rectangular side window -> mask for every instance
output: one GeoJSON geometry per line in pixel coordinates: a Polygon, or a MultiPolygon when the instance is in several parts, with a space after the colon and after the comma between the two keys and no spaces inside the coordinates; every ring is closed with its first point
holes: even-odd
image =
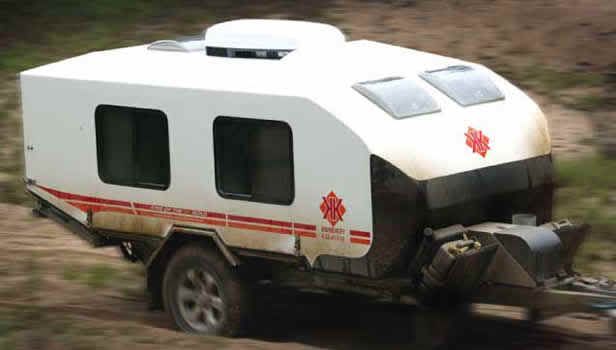
{"type": "Polygon", "coordinates": [[[97,107],[95,114],[97,145],[98,169],[99,176],[103,182],[118,185],[163,190],[169,188],[170,178],[168,126],[166,116],[162,111],[127,107],[103,105],[97,107]]]}
{"type": "Polygon", "coordinates": [[[294,196],[293,155],[292,148],[292,133],[288,124],[278,121],[225,117],[218,117],[214,122],[214,134],[216,181],[217,189],[221,196],[227,198],[288,205],[292,203],[294,196]]]}

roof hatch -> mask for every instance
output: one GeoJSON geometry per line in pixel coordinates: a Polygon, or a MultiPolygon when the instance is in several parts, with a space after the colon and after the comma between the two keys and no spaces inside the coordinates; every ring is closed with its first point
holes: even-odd
{"type": "Polygon", "coordinates": [[[266,20],[244,19],[219,23],[208,28],[205,33],[205,45],[207,54],[211,56],[251,58],[280,59],[290,52],[300,47],[313,46],[327,46],[345,42],[345,36],[338,28],[326,24],[300,21],[280,20],[266,20]]]}
{"type": "Polygon", "coordinates": [[[204,42],[202,36],[195,36],[191,37],[184,37],[172,40],[159,40],[152,43],[148,46],[148,50],[170,51],[183,52],[189,52],[202,51],[204,48],[204,42]]]}

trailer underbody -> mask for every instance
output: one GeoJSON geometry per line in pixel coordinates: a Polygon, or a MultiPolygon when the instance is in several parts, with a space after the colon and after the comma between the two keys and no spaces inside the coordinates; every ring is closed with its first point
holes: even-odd
{"type": "MultiPolygon", "coordinates": [[[[535,227],[502,223],[484,223],[467,227],[456,225],[437,230],[426,229],[421,246],[404,276],[393,276],[377,279],[314,270],[310,268],[302,257],[226,247],[214,232],[199,235],[199,230],[176,227],[175,232],[198,239],[209,239],[220,250],[229,264],[248,271],[255,283],[313,291],[353,293],[366,296],[384,302],[415,305],[436,309],[457,308],[461,305],[475,303],[513,306],[526,308],[529,319],[534,321],[572,312],[606,313],[612,317],[616,308],[616,282],[605,279],[597,279],[578,275],[573,268],[573,259],[589,229],[588,225],[576,225],[564,220],[535,227]]],[[[167,241],[146,236],[97,230],[83,225],[36,195],[37,205],[33,212],[37,215],[51,218],[96,247],[119,246],[127,259],[145,263],[148,268],[148,286],[154,307],[161,307],[160,294],[155,285],[161,282],[155,263],[167,241]]]]}

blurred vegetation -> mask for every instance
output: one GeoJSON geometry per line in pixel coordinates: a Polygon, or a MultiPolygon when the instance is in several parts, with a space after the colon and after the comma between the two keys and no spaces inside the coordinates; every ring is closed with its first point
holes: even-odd
{"type": "Polygon", "coordinates": [[[106,286],[115,281],[119,273],[120,272],[111,266],[103,264],[97,264],[84,269],[81,266],[71,265],[66,266],[63,272],[63,278],[68,281],[76,281],[84,283],[93,289],[98,289],[106,286]]]}
{"type": "MultiPolygon", "coordinates": [[[[599,157],[591,157],[593,158],[571,159],[560,160],[556,162],[558,173],[558,181],[560,186],[567,187],[575,187],[581,190],[585,193],[593,195],[601,195],[605,197],[609,197],[611,192],[612,196],[616,195],[616,182],[614,176],[616,173],[616,160],[612,160],[599,157]]],[[[616,200],[616,197],[612,199],[616,200]]]]}
{"type": "MultiPolygon", "coordinates": [[[[2,8],[10,14],[0,27],[0,33],[4,33],[5,38],[0,37],[4,45],[0,63],[0,73],[13,74],[35,66],[94,50],[125,46],[151,40],[146,33],[135,33],[137,27],[157,24],[167,16],[174,17],[174,22],[188,24],[187,14],[174,13],[173,9],[181,8],[183,2],[138,0],[134,1],[106,0],[87,2],[76,0],[32,1],[9,1],[2,2],[2,8]]],[[[210,17],[206,10],[201,15],[202,20],[210,17]]]]}
{"type": "Polygon", "coordinates": [[[125,296],[130,297],[143,296],[143,286],[140,284],[144,276],[144,267],[138,264],[123,266],[121,270],[111,265],[99,263],[85,266],[73,264],[65,265],[61,273],[62,277],[65,281],[78,283],[86,286],[93,290],[108,288],[113,288],[119,291],[125,296]]]}
{"type": "Polygon", "coordinates": [[[556,164],[558,189],[556,194],[554,218],[569,218],[575,221],[588,223],[592,224],[591,235],[576,258],[576,264],[582,271],[604,273],[616,279],[616,270],[612,267],[616,266],[616,159],[608,159],[600,157],[591,158],[558,160],[556,164]]]}
{"type": "Polygon", "coordinates": [[[520,81],[524,85],[535,90],[540,93],[545,94],[550,94],[561,91],[578,87],[594,87],[601,86],[604,82],[604,78],[601,74],[594,72],[577,72],[563,71],[540,65],[532,65],[517,71],[505,71],[505,74],[510,75],[512,79],[520,81]]]}
{"type": "MultiPolygon", "coordinates": [[[[52,299],[70,298],[78,300],[79,295],[89,298],[95,298],[93,291],[102,290],[119,298],[129,298],[141,304],[145,299],[144,290],[144,269],[142,265],[124,263],[109,256],[114,265],[100,262],[95,263],[81,260],[59,266],[53,262],[56,253],[50,251],[23,258],[22,264],[13,264],[13,269],[0,277],[10,279],[9,289],[3,289],[4,285],[0,283],[0,295],[4,303],[0,305],[0,350],[19,349],[112,349],[137,344],[159,344],[161,340],[133,322],[120,319],[109,321],[87,318],[88,306],[77,305],[78,310],[84,308],[80,317],[79,312],[54,308],[52,299]],[[59,286],[64,292],[53,291],[59,286]]],[[[186,336],[180,333],[169,331],[170,335],[163,340],[170,348],[186,343],[186,336]]],[[[225,341],[214,337],[195,338],[195,345],[210,345],[210,348],[222,348],[225,341]]],[[[78,255],[70,259],[80,259],[78,255]]]]}
{"type": "Polygon", "coordinates": [[[603,110],[616,107],[616,99],[608,93],[610,89],[608,81],[604,74],[600,72],[584,71],[574,71],[560,70],[549,66],[537,64],[526,66],[521,66],[514,68],[506,63],[496,64],[492,68],[521,87],[550,98],[552,102],[561,104],[572,109],[590,112],[603,110]]]}

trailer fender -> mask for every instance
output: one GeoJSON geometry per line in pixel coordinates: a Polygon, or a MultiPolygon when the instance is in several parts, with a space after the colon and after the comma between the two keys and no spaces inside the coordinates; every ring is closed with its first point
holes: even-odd
{"type": "Polygon", "coordinates": [[[164,252],[173,247],[178,241],[189,240],[208,240],[215,244],[217,248],[231,266],[238,266],[240,262],[236,255],[231,252],[218,235],[216,231],[213,230],[193,228],[177,226],[171,226],[162,242],[149,258],[146,264],[146,268],[149,269],[160,256],[164,255],[164,252]]]}

